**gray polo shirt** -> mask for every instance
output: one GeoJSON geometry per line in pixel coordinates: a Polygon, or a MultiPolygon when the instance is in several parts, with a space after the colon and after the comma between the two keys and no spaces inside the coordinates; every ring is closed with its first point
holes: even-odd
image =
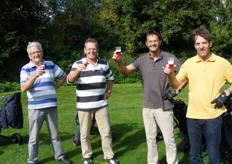
{"type": "Polygon", "coordinates": [[[165,110],[170,109],[174,107],[174,105],[168,100],[163,101],[162,99],[165,93],[169,91],[170,87],[168,83],[168,79],[166,74],[163,71],[167,63],[167,58],[173,56],[174,58],[174,64],[176,65],[176,69],[178,72],[181,65],[180,61],[173,55],[163,51],[161,51],[160,58],[155,61],[148,54],[140,57],[135,61],[131,64],[136,68],[136,70],[140,72],[141,79],[143,86],[144,98],[144,102],[143,107],[146,108],[161,108],[165,110]]]}

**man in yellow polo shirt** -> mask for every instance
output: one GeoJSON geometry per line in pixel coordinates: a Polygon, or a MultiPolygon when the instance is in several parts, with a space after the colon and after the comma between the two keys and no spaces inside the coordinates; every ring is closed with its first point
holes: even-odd
{"type": "Polygon", "coordinates": [[[191,164],[203,164],[201,153],[201,137],[203,133],[206,143],[209,156],[209,164],[220,164],[220,152],[221,130],[222,119],[221,116],[226,110],[224,103],[228,98],[231,94],[232,90],[232,85],[230,85],[228,89],[224,90],[223,91],[223,87],[226,82],[232,83],[232,67],[230,63],[223,58],[216,55],[210,51],[212,45],[210,33],[203,25],[192,31],[192,37],[196,51],[197,51],[197,55],[185,61],[181,67],[178,74],[175,77],[174,71],[169,69],[167,64],[164,71],[168,76],[170,85],[174,88],[178,87],[183,81],[188,80],[189,86],[189,101],[187,113],[187,122],[188,132],[190,143],[190,160],[189,158],[191,164]]]}

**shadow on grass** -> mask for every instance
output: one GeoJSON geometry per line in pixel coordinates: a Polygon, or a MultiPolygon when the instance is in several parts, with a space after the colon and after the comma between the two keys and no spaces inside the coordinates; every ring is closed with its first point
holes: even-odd
{"type": "MultiPolygon", "coordinates": [[[[132,151],[136,150],[139,145],[145,142],[146,142],[144,131],[144,128],[139,127],[138,128],[136,123],[133,123],[129,124],[116,124],[111,126],[112,134],[113,142],[112,140],[113,147],[114,153],[115,151],[115,156],[122,156],[129,151],[132,151]]],[[[94,150],[95,151],[93,155],[95,157],[99,157],[97,156],[103,157],[103,155],[101,147],[101,142],[100,135],[94,135],[91,140],[94,140],[94,142],[92,142],[92,146],[94,150]],[[96,150],[97,146],[101,148],[96,150]]]]}
{"type": "Polygon", "coordinates": [[[130,123],[128,124],[116,124],[111,127],[112,131],[112,133],[114,149],[117,153],[115,154],[118,156],[122,156],[129,151],[133,151],[136,150],[139,145],[146,142],[145,131],[143,127],[138,127],[138,123],[130,123]]]}
{"type": "MultiPolygon", "coordinates": [[[[116,124],[111,126],[112,138],[113,138],[112,142],[113,146],[113,148],[116,158],[120,156],[122,156],[129,151],[133,151],[136,150],[139,145],[145,142],[146,142],[144,130],[144,128],[138,127],[136,123],[132,123],[130,124],[116,124]]],[[[100,134],[91,134],[91,143],[93,151],[93,158],[102,158],[103,160],[104,156],[102,150],[101,143],[101,139],[100,134]]],[[[65,135],[65,138],[62,134],[62,140],[65,139],[67,139],[65,135]]],[[[71,154],[73,153],[71,152],[67,152],[71,154]]]]}
{"type": "Polygon", "coordinates": [[[10,139],[11,138],[7,138],[11,136],[6,136],[4,135],[0,137],[0,146],[5,146],[13,144],[12,143],[10,139]]]}
{"type": "MultiPolygon", "coordinates": [[[[39,139],[39,154],[38,152],[39,159],[39,163],[42,164],[48,163],[51,162],[55,162],[54,153],[53,153],[51,143],[50,134],[47,132],[40,132],[39,139]],[[42,146],[44,146],[49,147],[47,149],[52,152],[53,155],[51,156],[47,156],[43,158],[42,159],[42,155],[40,155],[42,152],[43,151],[42,146]]],[[[61,136],[62,146],[64,150],[68,150],[70,151],[65,151],[64,153],[67,158],[71,158],[77,155],[81,154],[81,150],[80,147],[75,146],[71,145],[73,146],[71,150],[69,148],[65,148],[63,142],[67,140],[68,141],[72,142],[72,135],[69,133],[60,133],[61,136]]],[[[23,142],[22,146],[26,146],[27,148],[28,143],[29,135],[25,135],[27,136],[22,136],[23,140],[23,142]]],[[[3,142],[5,146],[6,146],[12,143],[10,141],[8,142],[3,142]]],[[[0,144],[1,146],[1,142],[0,140],[0,144]]]]}
{"type": "MultiPolygon", "coordinates": [[[[129,123],[131,124],[116,124],[111,126],[112,132],[113,142],[113,147],[115,154],[116,158],[119,157],[123,156],[129,152],[132,152],[137,150],[140,145],[145,143],[146,147],[146,140],[144,127],[138,126],[140,124],[133,123],[129,123]]],[[[93,158],[103,158],[103,155],[101,147],[101,140],[99,135],[96,135],[92,136],[91,140],[95,140],[92,142],[93,152],[93,158]]],[[[186,162],[188,158],[188,154],[184,154],[184,155],[179,161],[180,164],[186,164],[186,162]]],[[[166,155],[162,156],[159,156],[159,163],[162,164],[166,164],[166,155]]],[[[158,149],[161,149],[162,146],[165,146],[163,142],[164,141],[159,141],[158,144],[158,149]]],[[[144,152],[145,157],[144,161],[147,161],[146,156],[148,155],[144,152]]],[[[179,143],[178,145],[178,149],[179,151],[181,146],[179,143]]]]}

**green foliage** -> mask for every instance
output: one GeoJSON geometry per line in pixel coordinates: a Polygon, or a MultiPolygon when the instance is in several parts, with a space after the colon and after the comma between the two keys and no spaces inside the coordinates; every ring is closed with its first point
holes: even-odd
{"type": "Polygon", "coordinates": [[[182,63],[189,58],[194,56],[196,55],[196,51],[193,46],[190,50],[190,48],[186,50],[172,50],[168,51],[170,50],[166,51],[168,52],[175,55],[181,62],[182,63]]]}
{"type": "Polygon", "coordinates": [[[20,89],[20,87],[18,83],[14,82],[7,82],[3,83],[0,83],[0,93],[9,92],[13,92],[21,90],[20,89]]]}
{"type": "Polygon", "coordinates": [[[3,108],[5,104],[5,101],[6,97],[4,96],[0,96],[0,111],[2,107],[3,108]]]}
{"type": "Polygon", "coordinates": [[[73,51],[70,50],[70,46],[63,44],[50,44],[52,45],[48,45],[45,52],[44,51],[44,56],[43,58],[47,60],[53,61],[61,68],[67,73],[69,72],[73,63],[77,60],[83,57],[83,52],[81,51],[77,51],[73,50],[73,51]]]}
{"type": "MultiPolygon", "coordinates": [[[[63,69],[68,72],[73,62],[83,56],[83,48],[85,40],[90,37],[98,40],[100,47],[100,51],[99,56],[104,59],[109,60],[108,52],[114,50],[115,45],[119,45],[123,47],[123,51],[135,57],[142,53],[147,52],[147,48],[144,43],[145,41],[145,33],[149,28],[153,28],[162,34],[163,40],[162,49],[177,55],[179,59],[183,60],[192,56],[194,51],[190,35],[192,30],[201,25],[205,25],[211,31],[213,44],[212,51],[219,55],[229,59],[232,53],[232,29],[231,31],[232,21],[231,15],[232,9],[232,1],[206,0],[167,0],[163,1],[145,0],[68,0],[70,1],[62,0],[0,0],[0,57],[0,82],[12,81],[19,82],[19,76],[20,68],[29,61],[26,49],[28,41],[38,41],[42,44],[45,54],[45,59],[51,60],[58,64],[63,69]]],[[[138,79],[136,74],[126,76],[119,73],[117,83],[123,83],[132,79],[138,79]]]]}
{"type": "Polygon", "coordinates": [[[146,32],[149,28],[153,28],[160,32],[163,37],[163,44],[166,48],[174,50],[181,49],[185,50],[191,46],[190,33],[192,29],[202,24],[206,24],[210,21],[211,17],[209,12],[211,5],[209,1],[193,0],[195,1],[186,0],[188,1],[176,0],[157,1],[149,0],[141,1],[137,0],[114,0],[112,5],[118,17],[117,28],[121,31],[120,36],[121,40],[121,44],[124,45],[128,53],[140,52],[144,50],[145,45],[143,44],[145,40],[144,36],[146,32]]]}
{"type": "Polygon", "coordinates": [[[225,1],[225,3],[224,4],[218,3],[215,4],[213,12],[215,19],[216,17],[215,21],[212,21],[211,24],[212,39],[213,45],[212,50],[217,54],[223,57],[228,59],[231,58],[232,51],[231,46],[232,48],[232,32],[231,28],[232,24],[231,14],[232,10],[232,2],[230,1],[225,1]]]}
{"type": "Polygon", "coordinates": [[[37,1],[25,0],[17,0],[19,1],[11,0],[1,0],[0,3],[0,37],[0,68],[1,72],[0,77],[0,82],[9,81],[18,81],[18,74],[19,70],[24,63],[27,59],[27,55],[22,55],[26,53],[25,48],[28,41],[34,40],[38,40],[43,37],[43,33],[46,27],[45,27],[50,18],[43,13],[46,13],[44,6],[37,1]],[[11,70],[10,73],[7,71],[11,70]]]}
{"type": "MultiPolygon", "coordinates": [[[[118,71],[118,67],[115,61],[112,60],[114,59],[109,59],[108,61],[110,65],[112,71],[114,75],[115,79],[114,83],[117,84],[135,83],[141,82],[140,81],[140,76],[138,72],[132,73],[134,74],[125,75],[121,73],[118,71]]],[[[132,64],[130,63],[134,62],[135,58],[130,55],[126,53],[123,53],[123,55],[122,59],[125,65],[132,64]]],[[[110,53],[113,54],[113,52],[110,53]]]]}

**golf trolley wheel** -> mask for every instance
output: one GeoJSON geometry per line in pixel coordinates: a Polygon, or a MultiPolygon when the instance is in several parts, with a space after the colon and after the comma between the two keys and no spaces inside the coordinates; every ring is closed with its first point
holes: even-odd
{"type": "Polygon", "coordinates": [[[22,145],[22,136],[20,134],[16,133],[14,133],[10,138],[12,143],[15,145],[22,145]]]}
{"type": "Polygon", "coordinates": [[[80,138],[80,134],[79,133],[75,133],[73,136],[73,144],[76,146],[81,145],[80,138]]]}
{"type": "Polygon", "coordinates": [[[161,141],[162,139],[163,141],[163,135],[161,131],[159,130],[158,130],[156,138],[157,142],[161,141]]]}

